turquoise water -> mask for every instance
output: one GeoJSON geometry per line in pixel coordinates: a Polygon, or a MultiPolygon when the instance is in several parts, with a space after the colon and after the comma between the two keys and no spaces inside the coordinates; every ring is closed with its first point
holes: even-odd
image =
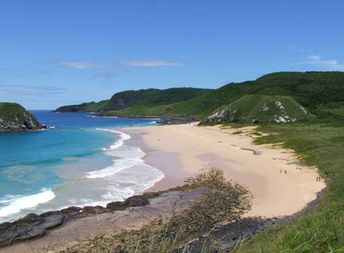
{"type": "Polygon", "coordinates": [[[146,188],[150,186],[162,178],[162,173],[152,167],[145,164],[141,158],[145,155],[141,149],[130,144],[130,136],[113,129],[118,127],[156,124],[152,119],[103,118],[84,113],[53,113],[49,111],[33,111],[34,115],[38,118],[40,122],[49,126],[49,130],[0,134],[0,221],[13,219],[31,212],[41,212],[73,205],[83,206],[93,204],[104,204],[112,200],[120,200],[146,188]]]}

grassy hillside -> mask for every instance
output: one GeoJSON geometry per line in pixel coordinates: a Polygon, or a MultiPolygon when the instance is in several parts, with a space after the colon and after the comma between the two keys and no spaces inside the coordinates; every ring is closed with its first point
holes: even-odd
{"type": "Polygon", "coordinates": [[[84,103],[77,105],[70,105],[62,106],[56,109],[56,111],[61,112],[92,112],[101,111],[103,107],[107,104],[109,100],[105,100],[98,102],[94,102],[84,103]]]}
{"type": "Polygon", "coordinates": [[[329,103],[335,104],[344,101],[344,72],[281,72],[279,73],[274,73],[263,76],[254,81],[249,81],[241,83],[232,83],[224,86],[207,95],[195,98],[195,99],[176,105],[173,109],[180,112],[197,116],[202,119],[207,116],[220,106],[227,105],[233,102],[242,96],[251,94],[262,95],[276,95],[289,96],[293,98],[303,106],[309,109],[311,113],[318,114],[318,109],[321,105],[325,109],[329,103]]]}
{"type": "Polygon", "coordinates": [[[169,105],[183,101],[186,101],[199,96],[210,93],[211,89],[183,88],[172,88],[164,90],[156,89],[144,89],[135,91],[133,90],[125,91],[114,94],[111,99],[98,102],[85,103],[78,105],[63,106],[55,110],[57,111],[64,112],[90,111],[97,112],[106,112],[109,114],[124,115],[128,116],[163,115],[158,113],[163,113],[164,109],[153,110],[151,115],[148,109],[164,108],[169,105]],[[126,114],[126,110],[128,110],[128,114],[126,114]]]}
{"type": "Polygon", "coordinates": [[[20,105],[16,103],[6,103],[0,102],[0,132],[3,131],[29,130],[33,130],[41,128],[41,126],[34,116],[29,112],[25,110],[25,108],[20,105]]]}
{"type": "Polygon", "coordinates": [[[150,89],[135,91],[126,91],[115,94],[110,100],[102,101],[98,103],[87,103],[80,105],[59,108],[58,111],[94,111],[105,112],[108,114],[126,116],[184,116],[191,115],[198,119],[204,119],[221,106],[230,104],[245,95],[272,95],[287,96],[291,97],[312,113],[321,118],[339,114],[343,114],[344,110],[337,107],[343,107],[344,99],[344,72],[279,72],[262,76],[256,80],[239,83],[231,83],[215,90],[210,90],[186,88],[175,88],[164,90],[150,89]]]}
{"type": "Polygon", "coordinates": [[[270,122],[276,123],[296,122],[294,121],[305,119],[309,114],[304,107],[303,107],[292,98],[288,96],[266,95],[245,95],[228,105],[222,106],[214,111],[214,112],[203,121],[204,124],[229,123],[233,122],[250,123],[263,123],[270,122]]]}

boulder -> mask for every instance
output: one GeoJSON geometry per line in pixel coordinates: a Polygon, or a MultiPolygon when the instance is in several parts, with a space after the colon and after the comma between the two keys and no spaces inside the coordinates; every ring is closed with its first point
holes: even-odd
{"type": "Polygon", "coordinates": [[[141,195],[137,195],[130,197],[124,201],[125,205],[130,206],[128,207],[139,206],[143,206],[148,204],[149,203],[147,198],[141,195]]]}
{"type": "Polygon", "coordinates": [[[102,213],[107,212],[107,209],[101,206],[86,206],[82,209],[82,213],[85,214],[98,214],[102,213]]]}
{"type": "Polygon", "coordinates": [[[124,202],[120,201],[114,201],[116,202],[111,202],[107,204],[106,209],[108,209],[112,211],[123,210],[127,208],[127,206],[124,202]]]}
{"type": "Polygon", "coordinates": [[[53,215],[46,217],[41,225],[44,229],[49,229],[54,228],[63,224],[65,216],[58,214],[53,214],[53,215]]]}

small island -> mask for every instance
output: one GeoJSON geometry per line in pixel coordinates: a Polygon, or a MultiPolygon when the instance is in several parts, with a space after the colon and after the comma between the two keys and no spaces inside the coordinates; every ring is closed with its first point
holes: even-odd
{"type": "Polygon", "coordinates": [[[22,106],[20,104],[14,103],[0,102],[0,132],[24,131],[27,130],[38,130],[44,128],[44,126],[40,124],[36,118],[22,106]]]}

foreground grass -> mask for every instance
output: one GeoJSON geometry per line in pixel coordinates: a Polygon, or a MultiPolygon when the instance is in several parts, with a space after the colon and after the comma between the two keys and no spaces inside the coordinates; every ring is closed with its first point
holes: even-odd
{"type": "Polygon", "coordinates": [[[240,247],[234,252],[239,253],[280,252],[288,253],[291,252],[344,252],[344,141],[344,126],[343,121],[334,121],[325,123],[281,125],[262,126],[257,130],[271,134],[267,136],[258,137],[255,142],[258,144],[273,143],[282,143],[283,147],[295,150],[304,164],[317,166],[323,176],[327,179],[328,189],[325,196],[317,207],[309,211],[288,223],[274,226],[259,234],[240,247]]]}
{"type": "MultiPolygon", "coordinates": [[[[69,249],[62,251],[63,253],[96,252],[122,253],[155,252],[163,253],[172,252],[189,252],[186,248],[184,249],[186,243],[201,236],[209,233],[221,222],[232,222],[237,220],[250,208],[251,202],[251,195],[246,189],[239,185],[225,179],[223,172],[217,169],[210,169],[212,170],[203,171],[196,177],[188,179],[183,187],[178,187],[177,190],[184,191],[203,188],[206,189],[205,193],[191,202],[189,208],[180,210],[173,211],[167,218],[153,220],[148,224],[137,230],[122,232],[113,235],[105,236],[100,236],[92,240],[84,242],[69,249]]],[[[206,252],[213,251],[214,245],[204,245],[202,252],[206,252]]]]}

